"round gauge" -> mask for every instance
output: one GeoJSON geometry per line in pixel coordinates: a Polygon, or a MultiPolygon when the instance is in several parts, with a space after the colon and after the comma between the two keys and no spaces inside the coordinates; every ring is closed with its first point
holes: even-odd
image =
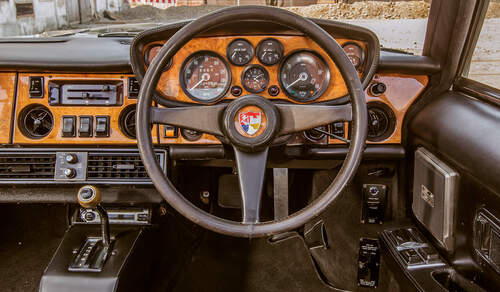
{"type": "Polygon", "coordinates": [[[351,42],[347,43],[346,43],[342,46],[344,51],[356,69],[358,69],[363,65],[364,59],[364,53],[363,49],[356,43],[351,42]]]}
{"type": "Polygon", "coordinates": [[[250,62],[254,55],[254,49],[251,43],[244,39],[234,39],[228,46],[226,51],[226,55],[232,64],[239,66],[245,65],[250,62]]]}
{"type": "Polygon", "coordinates": [[[181,86],[184,92],[193,100],[206,103],[213,102],[223,97],[229,88],[231,81],[231,77],[229,65],[224,61],[222,57],[215,53],[210,51],[201,51],[195,53],[188,57],[184,63],[180,72],[180,76],[181,86]]]}
{"type": "Polygon", "coordinates": [[[279,73],[280,84],[284,92],[291,98],[297,101],[303,102],[312,101],[321,96],[328,87],[330,79],[330,72],[328,66],[322,58],[314,52],[308,51],[297,51],[287,56],[285,60],[281,65],[279,73]]]}
{"type": "MultiPolygon", "coordinates": [[[[153,60],[157,55],[161,49],[162,47],[162,45],[156,44],[158,45],[153,45],[149,47],[146,51],[145,55],[145,59],[144,61],[147,66],[149,66],[153,60]]],[[[164,70],[168,70],[171,67],[172,63],[172,59],[170,59],[164,69],[164,70]]]]}
{"type": "Polygon", "coordinates": [[[249,65],[243,72],[241,77],[241,81],[244,88],[248,91],[254,93],[258,93],[264,91],[267,87],[269,83],[269,75],[266,69],[259,65],[249,65]]]}
{"type": "Polygon", "coordinates": [[[278,40],[271,38],[262,40],[257,47],[257,56],[259,60],[262,64],[270,66],[279,63],[283,55],[284,50],[282,44],[278,40]]]}

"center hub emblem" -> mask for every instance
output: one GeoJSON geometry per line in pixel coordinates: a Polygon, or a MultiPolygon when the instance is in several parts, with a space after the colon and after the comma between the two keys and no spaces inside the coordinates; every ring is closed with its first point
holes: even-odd
{"type": "Polygon", "coordinates": [[[235,125],[237,130],[242,136],[247,137],[255,137],[260,135],[265,129],[267,125],[267,120],[265,115],[263,111],[259,107],[255,106],[245,106],[238,111],[235,117],[235,125]]]}

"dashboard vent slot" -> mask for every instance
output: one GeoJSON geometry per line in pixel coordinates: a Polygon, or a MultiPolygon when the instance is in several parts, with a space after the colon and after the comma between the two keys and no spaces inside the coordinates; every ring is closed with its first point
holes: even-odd
{"type": "MultiPolygon", "coordinates": [[[[87,180],[106,180],[149,181],[149,177],[138,153],[88,153],[87,176],[87,180]]],[[[157,153],[157,159],[163,164],[164,156],[157,153]]]]}
{"type": "Polygon", "coordinates": [[[14,154],[2,153],[0,155],[0,179],[3,180],[7,179],[12,180],[16,180],[18,179],[25,180],[35,179],[40,180],[53,180],[54,176],[56,156],[55,154],[31,153],[14,154]]]}

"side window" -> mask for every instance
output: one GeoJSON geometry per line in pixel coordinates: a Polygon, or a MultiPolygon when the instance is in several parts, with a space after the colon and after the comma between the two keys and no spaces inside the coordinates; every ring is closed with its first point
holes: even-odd
{"type": "Polygon", "coordinates": [[[500,0],[490,0],[489,6],[485,16],[484,22],[475,48],[473,53],[468,72],[465,72],[465,76],[471,79],[496,88],[500,89],[500,0]]]}

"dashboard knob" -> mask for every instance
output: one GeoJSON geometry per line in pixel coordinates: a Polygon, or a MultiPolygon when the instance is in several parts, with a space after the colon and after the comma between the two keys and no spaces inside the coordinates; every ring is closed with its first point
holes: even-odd
{"type": "Polygon", "coordinates": [[[370,86],[370,93],[374,96],[379,96],[385,92],[386,90],[386,85],[383,83],[375,83],[370,86]]]}
{"type": "Polygon", "coordinates": [[[78,162],[78,159],[77,155],[73,154],[74,153],[70,153],[65,156],[65,161],[70,164],[74,164],[78,162]]]}
{"type": "Polygon", "coordinates": [[[73,168],[68,168],[64,169],[64,175],[68,178],[74,178],[76,175],[76,170],[73,168]]]}

